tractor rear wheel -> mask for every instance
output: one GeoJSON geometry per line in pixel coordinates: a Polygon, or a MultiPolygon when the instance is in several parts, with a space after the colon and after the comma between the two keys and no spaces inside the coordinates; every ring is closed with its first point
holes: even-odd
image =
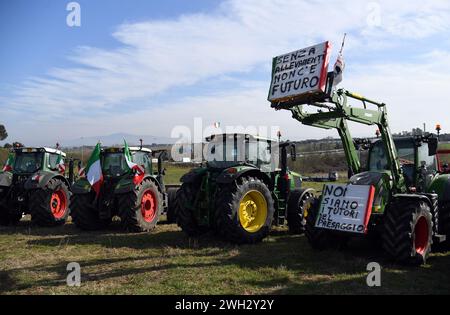
{"type": "Polygon", "coordinates": [[[163,206],[161,194],[153,181],[147,179],[143,181],[132,191],[128,193],[118,195],[118,213],[121,219],[122,226],[129,232],[147,232],[154,229],[159,219],[159,216],[162,212],[162,206],[163,206]]]}
{"type": "Polygon", "coordinates": [[[179,188],[169,188],[167,192],[168,196],[167,215],[166,213],[168,223],[176,223],[176,197],[178,189],[179,188]]]}
{"type": "Polygon", "coordinates": [[[177,218],[176,218],[178,226],[182,229],[184,233],[191,237],[198,236],[206,232],[206,229],[200,226],[197,222],[194,212],[192,208],[195,202],[199,188],[200,183],[183,183],[177,192],[176,197],[176,210],[177,218]]]}
{"type": "Polygon", "coordinates": [[[305,235],[309,243],[313,249],[319,250],[323,250],[328,248],[337,247],[341,238],[334,234],[330,231],[326,229],[316,227],[316,223],[317,217],[319,213],[320,207],[320,203],[318,199],[314,199],[310,207],[309,212],[306,218],[305,231],[305,235]]]}
{"type": "Polygon", "coordinates": [[[67,185],[62,179],[54,178],[48,182],[44,189],[36,189],[31,193],[29,206],[31,215],[32,222],[40,226],[52,226],[64,224],[69,215],[70,209],[70,196],[71,194],[67,185]]]}
{"type": "Polygon", "coordinates": [[[296,189],[291,191],[288,198],[287,207],[287,219],[289,231],[292,234],[300,234],[304,232],[306,223],[306,219],[309,213],[309,211],[314,200],[314,196],[312,190],[308,191],[304,189],[296,189]]]}
{"type": "Polygon", "coordinates": [[[72,220],[77,227],[83,230],[89,231],[93,231],[98,230],[105,228],[109,225],[110,221],[100,219],[98,210],[94,204],[95,196],[95,192],[91,192],[86,194],[73,194],[71,202],[71,214],[72,220]]]}
{"type": "Polygon", "coordinates": [[[217,191],[215,203],[216,214],[215,218],[217,232],[226,240],[239,244],[250,244],[262,241],[269,233],[274,215],[274,202],[269,189],[265,183],[258,178],[250,177],[244,177],[240,182],[224,185],[217,191]]]}
{"type": "Polygon", "coordinates": [[[401,199],[393,202],[387,207],[384,219],[384,230],[382,234],[383,244],[383,248],[391,258],[400,263],[419,265],[425,263],[431,249],[433,224],[430,207],[426,202],[419,200],[401,199]]]}

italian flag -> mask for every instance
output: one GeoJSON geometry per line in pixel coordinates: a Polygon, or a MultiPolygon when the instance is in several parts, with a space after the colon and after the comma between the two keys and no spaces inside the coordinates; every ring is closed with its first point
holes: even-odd
{"type": "Polygon", "coordinates": [[[142,181],[145,175],[145,168],[133,162],[132,161],[132,157],[127,143],[125,139],[124,142],[124,152],[127,165],[130,170],[135,171],[135,175],[133,179],[133,181],[135,185],[139,185],[142,181]]]}
{"type": "Polygon", "coordinates": [[[3,168],[4,173],[5,172],[9,172],[12,171],[12,166],[14,161],[14,157],[12,153],[11,152],[8,156],[8,158],[3,168]]]}
{"type": "Polygon", "coordinates": [[[65,164],[62,157],[62,156],[61,152],[58,157],[57,162],[56,161],[57,167],[58,169],[61,174],[64,174],[66,169],[65,164]]]}
{"type": "Polygon", "coordinates": [[[103,177],[100,160],[100,154],[101,150],[100,143],[98,143],[95,148],[90,157],[88,163],[86,167],[86,178],[98,196],[100,192],[100,189],[103,183],[103,177]]]}

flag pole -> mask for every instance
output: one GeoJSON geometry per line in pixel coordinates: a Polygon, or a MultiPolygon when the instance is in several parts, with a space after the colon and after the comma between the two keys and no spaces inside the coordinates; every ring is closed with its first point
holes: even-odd
{"type": "Polygon", "coordinates": [[[344,33],[344,36],[342,41],[341,48],[339,52],[339,54],[342,54],[344,47],[347,34],[348,33],[344,33]]]}

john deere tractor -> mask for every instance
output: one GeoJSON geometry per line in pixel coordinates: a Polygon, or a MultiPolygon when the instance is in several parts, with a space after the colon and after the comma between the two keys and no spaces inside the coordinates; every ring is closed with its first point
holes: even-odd
{"type": "Polygon", "coordinates": [[[64,224],[69,214],[70,204],[70,187],[73,180],[73,160],[69,164],[69,173],[67,178],[66,175],[64,160],[67,155],[59,150],[41,147],[43,148],[13,148],[4,171],[0,172],[0,225],[14,225],[18,223],[24,214],[31,214],[32,223],[42,226],[51,226],[64,224]]]}
{"type": "Polygon", "coordinates": [[[94,191],[85,174],[73,185],[72,210],[72,219],[76,226],[84,230],[97,230],[107,227],[115,216],[118,216],[124,229],[131,232],[151,231],[156,225],[160,215],[167,211],[169,202],[168,195],[163,180],[165,171],[162,166],[163,153],[159,154],[156,171],[152,162],[152,150],[142,147],[129,147],[132,162],[142,167],[144,172],[140,175],[128,167],[125,154],[125,148],[111,147],[101,149],[100,156],[100,162],[103,181],[98,194],[94,191]]]}
{"type": "Polygon", "coordinates": [[[206,139],[206,164],[186,174],[181,178],[182,185],[177,194],[176,200],[178,224],[188,236],[196,236],[210,230],[214,231],[226,240],[237,244],[259,242],[267,236],[272,225],[282,225],[287,223],[291,232],[296,233],[303,232],[307,212],[314,193],[312,189],[303,189],[300,175],[289,170],[287,164],[288,150],[291,154],[291,158],[296,159],[295,146],[289,142],[281,143],[272,140],[245,134],[222,134],[212,136],[206,139]],[[279,155],[274,151],[280,151],[279,155]]]}
{"type": "MultiPolygon", "coordinates": [[[[336,129],[342,140],[349,168],[349,186],[370,186],[372,194],[371,208],[366,211],[369,214],[366,233],[370,235],[377,234],[381,236],[383,247],[388,255],[396,261],[403,263],[424,263],[430,252],[432,242],[442,242],[449,233],[448,226],[448,218],[450,195],[450,178],[438,174],[435,161],[437,146],[437,138],[432,135],[405,139],[394,139],[390,131],[385,104],[371,100],[342,89],[331,91],[331,84],[327,93],[312,95],[308,100],[300,102],[291,101],[287,103],[271,103],[276,109],[287,109],[292,112],[293,118],[306,125],[327,129],[336,129]],[[355,145],[348,128],[347,121],[376,126],[382,138],[370,145],[368,166],[362,168],[355,145]],[[349,104],[349,99],[362,102],[363,107],[354,107],[349,104]],[[311,113],[307,108],[319,109],[311,113]],[[367,109],[371,105],[374,109],[367,109]]],[[[314,204],[307,219],[306,235],[313,248],[323,248],[343,242],[349,238],[360,234],[335,229],[322,220],[327,217],[321,213],[323,198],[319,198],[314,204]]],[[[338,207],[333,210],[343,210],[338,207]]]]}

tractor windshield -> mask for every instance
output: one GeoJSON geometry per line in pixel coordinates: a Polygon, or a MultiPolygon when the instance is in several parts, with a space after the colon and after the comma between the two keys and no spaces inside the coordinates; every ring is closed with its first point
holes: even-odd
{"type": "Polygon", "coordinates": [[[438,150],[438,153],[437,153],[439,172],[442,173],[449,174],[450,172],[450,149],[446,150],[438,150]]]}
{"type": "Polygon", "coordinates": [[[32,152],[28,153],[17,153],[15,158],[13,170],[16,172],[21,173],[33,173],[37,171],[41,168],[43,157],[43,153],[39,152],[32,152]]]}
{"type": "Polygon", "coordinates": [[[206,159],[210,167],[225,168],[244,162],[245,162],[245,156],[244,137],[234,137],[234,135],[230,135],[226,137],[215,137],[213,141],[209,142],[206,149],[207,149],[206,159]]]}
{"type": "MultiPolygon", "coordinates": [[[[382,171],[391,169],[387,161],[387,157],[385,151],[384,146],[382,141],[376,142],[371,150],[369,158],[369,171],[382,171]]],[[[415,162],[415,150],[413,142],[407,141],[400,141],[396,143],[396,147],[400,162],[403,166],[410,165],[414,166],[415,162]]]]}
{"type": "Polygon", "coordinates": [[[255,165],[258,167],[262,167],[265,165],[270,165],[271,161],[271,142],[266,140],[260,140],[252,138],[247,138],[242,135],[227,135],[226,138],[222,137],[218,137],[208,143],[206,158],[210,166],[221,168],[229,167],[241,163],[250,163],[255,165]]]}
{"type": "Polygon", "coordinates": [[[117,152],[115,153],[106,153],[103,155],[102,168],[104,174],[112,176],[121,176],[129,172],[129,168],[128,167],[125,159],[125,155],[121,152],[117,152]]]}

